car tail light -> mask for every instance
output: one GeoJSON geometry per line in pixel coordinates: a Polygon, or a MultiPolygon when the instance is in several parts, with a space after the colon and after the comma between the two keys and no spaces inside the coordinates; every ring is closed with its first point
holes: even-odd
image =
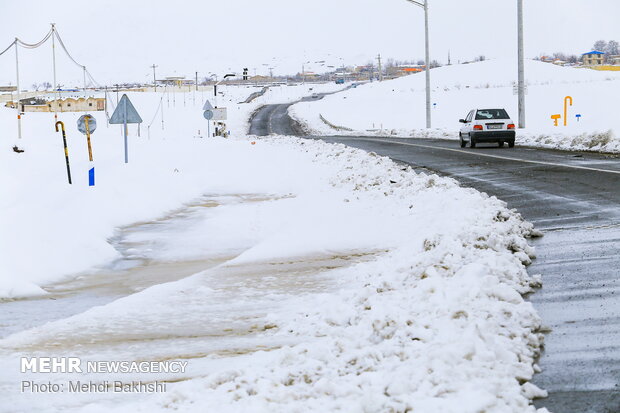
{"type": "Polygon", "coordinates": [[[481,125],[474,125],[473,128],[475,130],[483,130],[483,126],[481,125]]]}
{"type": "Polygon", "coordinates": [[[507,129],[515,129],[515,124],[508,124],[507,127],[507,129]]]}

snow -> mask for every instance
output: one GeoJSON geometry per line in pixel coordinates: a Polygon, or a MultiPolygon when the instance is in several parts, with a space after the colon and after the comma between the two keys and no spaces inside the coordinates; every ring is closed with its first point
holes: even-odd
{"type": "MultiPolygon", "coordinates": [[[[51,129],[51,114],[26,114],[23,154],[0,153],[2,198],[1,283],[4,298],[46,293],[48,285],[109,270],[122,258],[112,242],[120,228],[151,221],[145,233],[133,232],[123,239],[135,256],[168,262],[218,257],[223,261],[180,280],[154,285],[79,313],[8,335],[0,340],[0,365],[11,366],[0,373],[3,401],[0,410],[84,412],[188,411],[251,412],[297,411],[536,412],[530,400],[545,393],[530,383],[542,342],[539,319],[533,306],[522,297],[540,283],[540,277],[528,274],[525,267],[535,255],[526,238],[536,231],[501,200],[461,186],[452,179],[417,173],[382,156],[320,141],[278,136],[263,138],[245,136],[248,115],[265,101],[291,101],[308,93],[308,86],[277,88],[251,105],[236,105],[252,91],[227,87],[230,139],[197,137],[205,125],[201,117],[202,99],[183,105],[179,96],[166,108],[166,131],[161,131],[157,122],[139,138],[131,127],[129,165],[123,164],[122,139],[118,127],[106,128],[104,119],[97,113],[99,127],[93,137],[98,186],[88,188],[85,139],[73,129],[77,115],[61,114],[67,126],[74,185],[67,185],[60,136],[51,129]],[[69,356],[92,360],[189,360],[185,375],[147,374],[131,375],[21,374],[16,366],[20,356],[69,356]],[[166,380],[167,392],[151,394],[20,394],[18,382],[28,379],[66,383],[70,380],[166,380]],[[167,217],[183,217],[182,226],[167,224],[167,217]]],[[[133,93],[129,97],[148,123],[159,103],[158,95],[133,93]]],[[[334,89],[335,85],[323,85],[312,92],[334,89]]],[[[14,113],[1,109],[3,122],[14,113]]]]}
{"type": "MultiPolygon", "coordinates": [[[[103,112],[94,112],[98,127],[91,137],[96,171],[96,187],[88,187],[88,157],[85,137],[76,130],[76,120],[83,113],[61,113],[58,118],[65,122],[73,183],[68,186],[61,134],[54,131],[53,115],[48,113],[26,113],[23,118],[23,140],[16,139],[15,111],[0,107],[0,118],[5,126],[4,149],[0,154],[0,193],[0,226],[3,230],[0,236],[0,297],[16,297],[45,293],[37,286],[55,281],[114,259],[118,255],[108,242],[115,228],[143,220],[154,219],[207,192],[223,194],[260,192],[269,189],[290,190],[295,186],[268,188],[265,183],[279,180],[280,172],[268,163],[264,165],[256,154],[264,151],[245,142],[229,142],[219,139],[205,140],[207,124],[202,115],[203,101],[213,96],[198,93],[195,103],[190,93],[184,102],[181,94],[154,95],[147,93],[129,93],[130,97],[144,121],[138,139],[136,125],[130,125],[129,163],[124,165],[123,140],[120,126],[107,126],[103,112]],[[160,114],[155,113],[163,96],[165,130],[161,130],[160,114]],[[7,147],[14,145],[26,150],[17,155],[7,147]],[[239,164],[246,164],[247,170],[239,169],[239,164]],[[151,121],[150,136],[147,126],[151,121]]],[[[310,86],[275,86],[267,94],[248,105],[237,105],[256,88],[229,88],[220,104],[227,104],[230,109],[229,127],[238,135],[245,131],[249,114],[266,100],[287,102],[309,94],[310,86]]],[[[314,89],[336,90],[335,85],[317,85],[314,89]]]]}
{"type": "MultiPolygon", "coordinates": [[[[516,81],[516,62],[508,59],[440,67],[431,71],[432,95],[432,130],[425,129],[425,74],[420,73],[389,81],[368,83],[343,93],[329,96],[317,102],[295,104],[289,112],[316,133],[326,135],[390,135],[406,137],[424,137],[444,139],[458,139],[459,119],[464,118],[472,108],[504,107],[516,123],[518,115],[517,100],[512,88],[516,81]],[[355,131],[336,130],[320,120],[321,115],[333,125],[351,129],[355,131]]],[[[620,93],[620,73],[565,67],[528,60],[525,66],[527,88],[526,103],[526,129],[517,130],[517,144],[539,147],[610,152],[620,152],[620,133],[617,120],[617,97],[620,93]],[[564,99],[567,95],[573,97],[573,106],[568,106],[567,125],[554,126],[550,115],[564,113],[564,99]],[[582,115],[578,122],[576,114],[582,115]]]]}

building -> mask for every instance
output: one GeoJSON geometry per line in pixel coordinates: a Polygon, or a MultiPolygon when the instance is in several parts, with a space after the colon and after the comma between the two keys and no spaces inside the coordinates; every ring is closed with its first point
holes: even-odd
{"type": "Polygon", "coordinates": [[[389,77],[399,77],[411,74],[422,72],[426,69],[424,65],[400,65],[398,66],[388,66],[386,70],[386,75],[389,77]]]}
{"type": "MultiPolygon", "coordinates": [[[[49,100],[38,97],[33,98],[20,99],[21,109],[22,112],[78,112],[101,111],[105,110],[105,98],[97,98],[93,97],[83,98],[85,97],[77,98],[55,99],[49,100]]],[[[5,105],[7,107],[15,108],[15,104],[12,100],[5,105]]]]}
{"type": "Polygon", "coordinates": [[[601,65],[604,63],[604,59],[605,55],[603,52],[596,51],[592,51],[587,53],[582,54],[582,61],[585,66],[590,66],[601,65]]]}

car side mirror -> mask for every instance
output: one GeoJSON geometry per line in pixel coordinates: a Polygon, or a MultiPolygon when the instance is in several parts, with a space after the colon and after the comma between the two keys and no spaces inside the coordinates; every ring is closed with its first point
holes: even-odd
{"type": "Polygon", "coordinates": [[[459,122],[462,123],[467,123],[465,119],[459,119],[459,122]]]}

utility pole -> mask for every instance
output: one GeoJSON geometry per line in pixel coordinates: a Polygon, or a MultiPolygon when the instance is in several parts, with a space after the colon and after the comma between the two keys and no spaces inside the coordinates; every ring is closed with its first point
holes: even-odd
{"type": "Polygon", "coordinates": [[[429,129],[431,128],[431,93],[430,70],[431,68],[429,42],[429,32],[428,9],[428,0],[425,0],[424,3],[425,25],[425,48],[426,80],[426,128],[429,129]]]}
{"type": "Polygon", "coordinates": [[[195,72],[195,89],[197,92],[198,88],[198,72],[195,72]]]}
{"type": "Polygon", "coordinates": [[[154,86],[155,90],[157,86],[156,83],[156,74],[155,70],[157,66],[154,64],[150,67],[153,69],[153,74],[154,86]]]}
{"type": "Polygon", "coordinates": [[[58,108],[60,104],[60,96],[58,92],[57,78],[56,71],[56,67],[55,44],[55,23],[52,23],[52,40],[53,74],[53,81],[54,87],[53,85],[54,94],[56,98],[56,103],[54,106],[54,117],[57,121],[58,117],[56,108],[58,108]]]}
{"type": "Polygon", "coordinates": [[[377,57],[378,63],[379,81],[383,81],[383,74],[382,70],[381,57],[379,53],[377,57]]]}
{"type": "Polygon", "coordinates": [[[86,67],[84,66],[82,66],[83,72],[84,91],[85,94],[86,92],[87,85],[86,80],[86,67]]]}
{"type": "Polygon", "coordinates": [[[526,125],[525,120],[525,85],[524,62],[524,50],[523,27],[523,0],[517,0],[518,28],[518,123],[519,128],[525,128],[526,125]]]}
{"type": "Polygon", "coordinates": [[[15,38],[14,47],[15,45],[16,68],[16,84],[17,88],[16,92],[16,106],[17,110],[18,130],[18,139],[22,138],[21,122],[20,99],[20,87],[19,74],[18,51],[18,40],[19,39],[15,38]]]}

